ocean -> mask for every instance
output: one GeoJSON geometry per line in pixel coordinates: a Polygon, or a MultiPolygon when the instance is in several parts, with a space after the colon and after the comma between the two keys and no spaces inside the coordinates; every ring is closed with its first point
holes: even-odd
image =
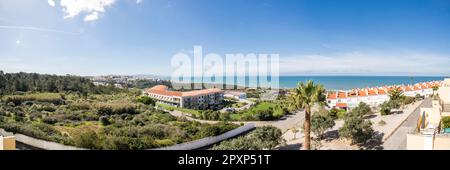
{"type": "Polygon", "coordinates": [[[436,81],[440,81],[444,79],[444,77],[424,77],[396,76],[280,76],[279,82],[281,88],[291,88],[295,87],[300,82],[306,82],[307,80],[311,80],[317,83],[323,84],[327,90],[346,90],[358,88],[375,87],[379,86],[392,85],[402,85],[413,84],[421,82],[436,81]]]}
{"type": "MultiPolygon", "coordinates": [[[[323,85],[328,90],[347,90],[357,88],[361,88],[381,86],[390,85],[401,85],[414,84],[420,82],[436,81],[440,81],[444,79],[444,77],[430,76],[279,76],[279,88],[293,88],[297,86],[298,82],[306,82],[307,80],[311,80],[315,82],[323,85]]],[[[203,83],[221,83],[227,81],[217,81],[216,79],[208,80],[203,79],[203,83]]],[[[240,82],[236,85],[249,87],[250,86],[248,82],[250,78],[246,77],[246,83],[240,82]]],[[[193,78],[194,82],[197,83],[201,82],[201,78],[195,77],[197,78],[193,78]]]]}

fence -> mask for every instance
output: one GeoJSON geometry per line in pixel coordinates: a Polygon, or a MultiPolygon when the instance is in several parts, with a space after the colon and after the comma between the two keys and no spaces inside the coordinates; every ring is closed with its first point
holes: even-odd
{"type": "Polygon", "coordinates": [[[232,138],[241,134],[249,131],[255,129],[255,125],[254,123],[250,123],[225,133],[217,136],[209,137],[185,143],[175,145],[161,148],[157,148],[153,150],[193,150],[201,148],[215,144],[219,142],[227,139],[232,138]]]}

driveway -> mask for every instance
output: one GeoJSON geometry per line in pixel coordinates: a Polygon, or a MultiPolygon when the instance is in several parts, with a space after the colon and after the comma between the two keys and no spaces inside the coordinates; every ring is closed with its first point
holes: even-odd
{"type": "Polygon", "coordinates": [[[416,128],[417,124],[417,121],[419,117],[420,107],[432,107],[432,102],[431,98],[427,98],[402,124],[388,139],[384,142],[383,147],[384,150],[406,150],[406,137],[407,133],[412,131],[416,128]]]}

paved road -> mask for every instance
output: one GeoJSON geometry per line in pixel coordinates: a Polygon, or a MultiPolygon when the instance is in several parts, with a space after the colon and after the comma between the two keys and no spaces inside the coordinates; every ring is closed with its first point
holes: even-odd
{"type": "MultiPolygon", "coordinates": [[[[232,121],[231,123],[239,124],[244,123],[244,124],[251,123],[255,123],[256,126],[272,125],[280,129],[283,133],[293,127],[298,127],[302,125],[304,120],[304,111],[298,111],[295,113],[291,114],[284,117],[279,120],[271,121],[232,121]]],[[[193,121],[197,121],[203,123],[214,124],[219,122],[221,121],[213,121],[196,119],[186,115],[181,112],[176,110],[172,111],[164,110],[166,111],[172,115],[178,117],[184,117],[188,120],[193,121]]]]}
{"type": "Polygon", "coordinates": [[[406,120],[407,121],[403,122],[401,126],[393,133],[391,137],[390,137],[384,142],[383,146],[384,150],[406,150],[406,137],[407,133],[412,131],[416,128],[417,124],[417,121],[419,117],[420,107],[432,107],[432,102],[431,98],[427,98],[406,120]]]}

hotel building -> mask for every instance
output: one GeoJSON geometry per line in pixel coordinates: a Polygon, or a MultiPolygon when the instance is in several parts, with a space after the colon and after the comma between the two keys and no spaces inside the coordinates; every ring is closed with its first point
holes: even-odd
{"type": "Polygon", "coordinates": [[[376,87],[370,88],[356,89],[345,91],[329,91],[327,94],[327,102],[330,107],[335,107],[343,109],[350,109],[356,107],[361,101],[373,107],[377,107],[384,102],[389,100],[389,92],[394,89],[400,89],[404,94],[406,96],[414,97],[418,94],[422,96],[429,96],[433,94],[433,87],[438,86],[438,87],[442,86],[443,82],[439,81],[432,82],[418,83],[414,85],[408,85],[396,86],[398,85],[390,86],[376,87]]]}
{"type": "Polygon", "coordinates": [[[189,92],[173,91],[169,90],[167,86],[159,85],[154,87],[144,90],[144,95],[148,96],[154,99],[159,103],[161,103],[173,106],[178,107],[193,109],[210,109],[219,107],[222,103],[224,97],[224,93],[221,89],[215,88],[210,89],[187,91],[189,92]]]}

